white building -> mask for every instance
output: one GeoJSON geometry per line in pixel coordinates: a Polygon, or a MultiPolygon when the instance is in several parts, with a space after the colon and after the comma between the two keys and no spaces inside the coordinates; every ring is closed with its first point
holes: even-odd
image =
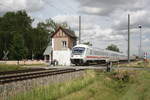
{"type": "Polygon", "coordinates": [[[58,64],[61,65],[69,65],[71,64],[70,59],[71,55],[71,51],[72,47],[76,44],[76,41],[77,37],[76,37],[74,32],[68,29],[65,29],[61,27],[59,27],[56,31],[56,32],[51,35],[52,41],[52,46],[48,46],[45,51],[44,54],[45,57],[45,61],[50,62],[56,60],[54,61],[58,61],[58,64]]]}

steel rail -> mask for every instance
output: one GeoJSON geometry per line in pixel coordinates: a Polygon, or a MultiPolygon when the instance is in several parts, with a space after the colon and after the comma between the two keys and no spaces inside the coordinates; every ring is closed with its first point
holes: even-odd
{"type": "Polygon", "coordinates": [[[13,71],[6,71],[0,72],[0,75],[5,75],[12,74],[21,73],[32,72],[36,71],[47,70],[43,68],[38,68],[32,69],[28,68],[30,69],[17,70],[13,71]]]}
{"type": "Polygon", "coordinates": [[[33,73],[29,73],[18,75],[20,74],[9,76],[4,76],[0,77],[0,84],[10,83],[13,82],[25,80],[36,78],[42,77],[55,75],[60,74],[73,72],[83,70],[83,69],[76,70],[74,69],[61,69],[57,70],[51,70],[47,71],[43,72],[45,71],[41,72],[33,73]]]}

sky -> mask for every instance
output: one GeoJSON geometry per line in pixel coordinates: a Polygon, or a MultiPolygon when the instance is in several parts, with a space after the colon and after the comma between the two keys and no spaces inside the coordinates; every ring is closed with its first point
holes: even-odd
{"type": "Polygon", "coordinates": [[[142,48],[143,52],[149,52],[150,55],[150,15],[149,11],[150,9],[150,5],[149,7],[150,1],[148,0],[0,0],[0,17],[8,11],[26,10],[29,15],[35,20],[32,26],[36,26],[37,23],[45,20],[51,18],[57,22],[60,23],[67,22],[71,28],[71,29],[75,31],[76,35],[78,36],[78,27],[79,17],[77,16],[81,16],[82,30],[81,29],[82,36],[81,38],[82,42],[90,42],[92,43],[94,47],[98,48],[105,49],[108,45],[113,44],[117,45],[122,52],[127,53],[127,49],[128,19],[128,14],[130,14],[131,26],[130,24],[131,30],[130,28],[131,38],[131,52],[132,56],[134,54],[138,55],[139,51],[140,30],[138,27],[139,25],[143,26],[141,31],[142,35],[142,48]]]}

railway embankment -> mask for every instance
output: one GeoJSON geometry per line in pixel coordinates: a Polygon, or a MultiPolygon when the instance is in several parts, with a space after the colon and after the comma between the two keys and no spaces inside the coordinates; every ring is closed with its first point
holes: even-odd
{"type": "Polygon", "coordinates": [[[55,71],[55,74],[51,75],[46,75],[45,77],[41,77],[30,79],[19,81],[9,82],[11,83],[0,84],[0,100],[5,100],[10,98],[7,97],[15,96],[16,94],[26,92],[39,87],[43,87],[48,85],[50,84],[54,84],[64,82],[66,82],[70,80],[80,78],[78,77],[83,77],[84,73],[84,71],[82,70],[78,70],[80,71],[75,71],[60,73],[56,73],[55,71]]]}
{"type": "Polygon", "coordinates": [[[88,70],[84,76],[84,77],[73,80],[68,81],[66,82],[55,84],[51,84],[44,87],[37,88],[32,90],[25,93],[20,93],[16,95],[18,96],[12,97],[10,98],[13,100],[60,100],[107,100],[149,100],[150,98],[149,91],[150,93],[150,72],[148,71],[132,71],[124,70],[109,72],[105,72],[97,70],[88,70]]]}

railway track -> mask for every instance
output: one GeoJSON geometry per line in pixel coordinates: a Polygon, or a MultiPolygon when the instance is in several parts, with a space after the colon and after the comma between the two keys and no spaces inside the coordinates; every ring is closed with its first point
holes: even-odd
{"type": "MultiPolygon", "coordinates": [[[[48,76],[60,74],[73,72],[77,71],[84,70],[84,65],[83,67],[82,65],[83,68],[81,69],[67,68],[63,69],[65,68],[61,69],[60,68],[44,69],[40,68],[36,69],[30,69],[20,70],[14,71],[0,72],[0,85],[2,84],[14,82],[19,81],[31,79],[36,78],[48,76]]],[[[94,64],[93,62],[92,67],[97,67],[101,66],[106,67],[107,65],[106,63],[98,64],[94,64]]],[[[120,62],[119,64],[124,64],[128,62],[126,62],[120,62]]],[[[74,67],[80,67],[78,66],[71,66],[74,67]]],[[[114,62],[113,64],[115,64],[114,62]]],[[[117,64],[119,63],[115,63],[117,64]]]]}
{"type": "Polygon", "coordinates": [[[20,70],[10,71],[6,71],[0,72],[0,76],[3,75],[7,75],[15,74],[19,73],[17,74],[22,73],[32,72],[45,70],[47,69],[40,68],[36,68],[34,69],[28,69],[20,70]]]}
{"type": "Polygon", "coordinates": [[[26,80],[36,78],[50,76],[60,74],[73,72],[82,70],[84,69],[77,69],[79,70],[73,69],[35,69],[31,70],[27,70],[13,71],[12,71],[0,73],[0,84],[4,84],[13,82],[26,80]]]}

